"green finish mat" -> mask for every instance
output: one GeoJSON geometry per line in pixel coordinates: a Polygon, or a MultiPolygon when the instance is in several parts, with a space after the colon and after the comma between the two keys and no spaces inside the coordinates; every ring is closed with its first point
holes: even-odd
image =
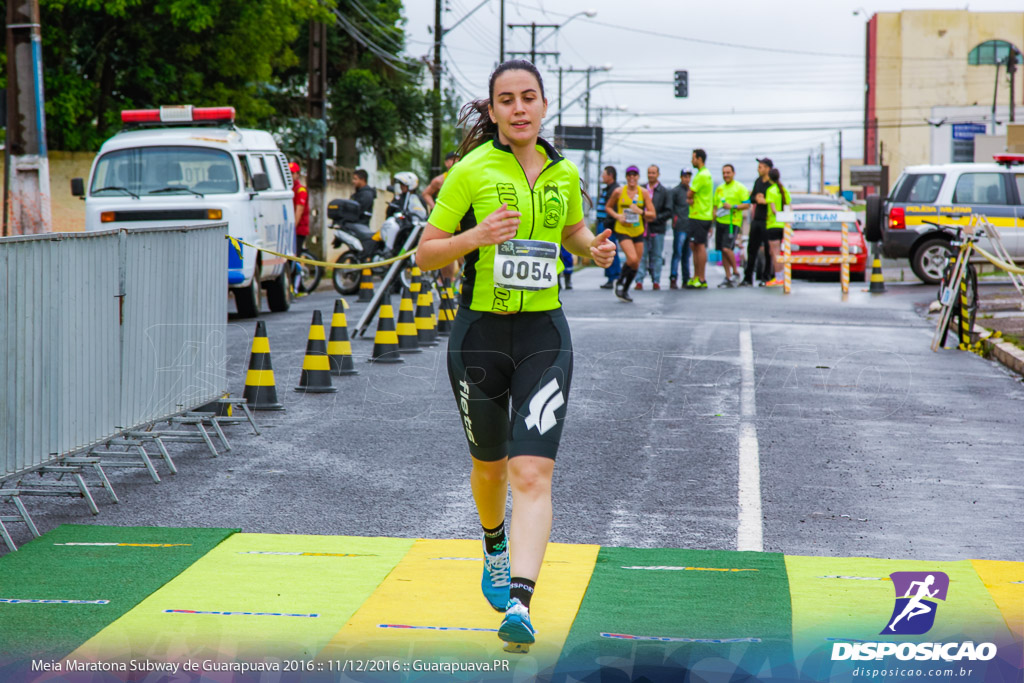
{"type": "Polygon", "coordinates": [[[145,598],[174,578],[237,530],[227,529],[92,526],[88,525],[64,525],[0,558],[0,661],[18,660],[30,655],[62,657],[132,609],[145,598]]]}

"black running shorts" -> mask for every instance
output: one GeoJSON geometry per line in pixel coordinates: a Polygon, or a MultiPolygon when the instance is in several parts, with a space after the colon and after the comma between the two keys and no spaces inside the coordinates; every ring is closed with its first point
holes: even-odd
{"type": "Polygon", "coordinates": [[[783,240],[784,236],[784,228],[771,228],[767,229],[767,237],[769,241],[779,241],[783,240]]]}
{"type": "Polygon", "coordinates": [[[561,309],[505,315],[475,311],[460,306],[449,338],[448,367],[451,384],[472,456],[480,461],[495,461],[520,455],[533,455],[555,459],[567,409],[573,364],[571,339],[567,322],[561,309]]]}
{"type": "Polygon", "coordinates": [[[707,243],[712,221],[710,220],[697,220],[691,218],[689,221],[688,232],[691,244],[706,245],[707,243]]]}
{"type": "Polygon", "coordinates": [[[735,250],[736,235],[733,227],[728,224],[716,222],[715,227],[715,247],[717,251],[728,250],[735,250]]]}

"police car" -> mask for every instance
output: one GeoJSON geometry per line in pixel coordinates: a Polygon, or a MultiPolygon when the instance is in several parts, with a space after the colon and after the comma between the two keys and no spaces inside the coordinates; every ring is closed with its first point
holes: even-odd
{"type": "MultiPolygon", "coordinates": [[[[869,241],[881,240],[883,254],[890,258],[907,258],[915,275],[928,284],[938,284],[952,249],[950,245],[953,235],[938,225],[965,225],[972,214],[982,214],[997,228],[1004,245],[1015,261],[1024,260],[1024,155],[1005,154],[996,156],[994,163],[965,163],[911,166],[906,167],[887,198],[869,197],[866,208],[865,235],[869,241]]],[[[978,244],[990,252],[992,248],[989,238],[982,238],[978,244]]]]}
{"type": "MultiPolygon", "coordinates": [[[[234,127],[234,107],[199,108],[187,105],[121,112],[125,129],[105,142],[94,160],[87,184],[80,178],[72,179],[72,194],[86,198],[86,231],[122,228],[188,226],[227,222],[230,236],[284,254],[293,254],[295,226],[291,175],[287,162],[270,133],[234,127]]],[[[226,242],[227,280],[241,318],[258,316],[264,289],[270,311],[288,311],[291,299],[286,260],[244,245],[240,250],[226,242]]]]}

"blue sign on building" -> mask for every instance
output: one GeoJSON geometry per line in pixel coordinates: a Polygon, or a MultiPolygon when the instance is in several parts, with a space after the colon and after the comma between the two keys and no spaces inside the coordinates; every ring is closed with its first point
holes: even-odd
{"type": "Polygon", "coordinates": [[[960,123],[952,125],[952,138],[955,140],[973,140],[976,135],[985,134],[987,130],[986,124],[972,123],[960,123]]]}

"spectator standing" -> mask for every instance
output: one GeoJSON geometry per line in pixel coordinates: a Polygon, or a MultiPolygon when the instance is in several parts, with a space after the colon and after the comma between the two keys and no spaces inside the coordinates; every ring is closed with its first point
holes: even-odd
{"type": "Polygon", "coordinates": [[[373,213],[373,206],[376,195],[376,190],[368,185],[368,175],[366,171],[362,169],[356,169],[353,173],[353,177],[352,182],[355,189],[350,199],[358,202],[361,210],[360,222],[367,225],[370,225],[373,213]]]}
{"type": "Polygon", "coordinates": [[[742,231],[743,211],[749,208],[749,191],[743,184],[735,180],[735,167],[731,164],[725,164],[722,169],[723,183],[716,188],[714,194],[714,202],[716,209],[715,246],[722,254],[722,261],[725,272],[725,280],[717,286],[722,287],[734,287],[737,283],[733,279],[739,280],[739,273],[736,266],[735,247],[736,236],[742,231]]]}
{"type": "Polygon", "coordinates": [[[769,157],[757,159],[758,165],[758,178],[754,183],[750,193],[749,202],[752,208],[752,214],[747,246],[747,257],[744,272],[744,276],[740,286],[752,286],[759,251],[764,247],[764,270],[756,275],[762,284],[770,279],[772,267],[767,231],[767,205],[757,199],[763,198],[769,186],[769,173],[773,166],[773,162],[769,157]]]}
{"type": "Polygon", "coordinates": [[[668,224],[672,217],[672,202],[671,191],[659,182],[660,170],[657,165],[652,165],[647,168],[648,182],[645,187],[651,197],[656,217],[648,223],[645,238],[645,251],[638,270],[636,288],[641,291],[643,278],[649,271],[652,279],[652,289],[660,291],[660,276],[662,271],[665,236],[668,224]]]}
{"type": "Polygon", "coordinates": [[[693,253],[694,277],[684,285],[692,289],[708,289],[705,274],[708,238],[712,227],[713,205],[713,180],[710,172],[706,167],[706,151],[698,148],[693,151],[691,161],[697,171],[692,180],[688,194],[690,207],[689,216],[689,237],[693,253]]]}
{"type": "MultiPolygon", "coordinates": [[[[293,202],[295,218],[295,256],[301,256],[304,246],[304,242],[309,233],[309,202],[308,189],[303,182],[305,178],[298,163],[290,162],[289,167],[293,180],[293,202]]],[[[297,296],[303,296],[307,293],[301,289],[302,273],[301,265],[293,261],[293,288],[297,296]]]]}
{"type": "Polygon", "coordinates": [[[690,278],[690,251],[688,232],[688,219],[689,213],[688,192],[692,173],[691,169],[687,168],[680,172],[680,183],[671,190],[673,217],[673,246],[670,269],[670,289],[678,289],[678,285],[681,265],[682,283],[687,282],[690,278]]]}
{"type": "Polygon", "coordinates": [[[608,240],[617,246],[612,264],[604,270],[604,274],[607,280],[600,288],[605,289],[612,289],[621,273],[621,265],[618,253],[618,236],[614,231],[615,220],[607,215],[606,204],[612,192],[618,188],[616,169],[612,166],[607,166],[603,169],[601,178],[603,186],[600,191],[596,205],[596,213],[597,223],[595,227],[598,232],[605,229],[609,229],[613,231],[608,240]]]}
{"type": "Polygon", "coordinates": [[[784,225],[777,217],[777,213],[791,203],[789,192],[783,186],[780,179],[780,171],[773,167],[769,173],[770,186],[764,196],[764,201],[767,205],[768,218],[767,223],[767,231],[774,272],[774,278],[766,283],[767,287],[783,286],[783,266],[778,262],[782,240],[784,235],[784,225]]]}

